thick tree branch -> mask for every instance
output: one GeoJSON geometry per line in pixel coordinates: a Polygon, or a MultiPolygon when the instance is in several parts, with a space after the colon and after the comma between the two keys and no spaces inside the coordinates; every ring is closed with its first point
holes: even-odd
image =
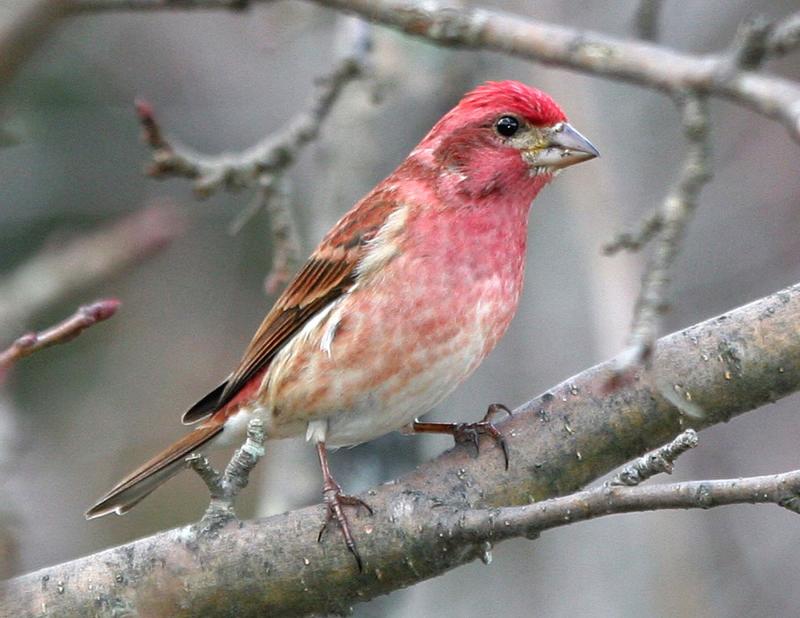
{"type": "MultiPolygon", "coordinates": [[[[479,8],[464,8],[430,0],[423,3],[410,0],[309,0],[316,4],[355,14],[367,20],[393,28],[442,46],[489,50],[550,65],[563,67],[594,75],[622,80],[671,93],[691,91],[726,99],[783,123],[793,138],[800,141],[800,86],[792,81],[735,67],[727,50],[720,53],[697,55],[677,51],[649,42],[624,40],[592,31],[578,30],[516,15],[479,8]]],[[[71,0],[75,11],[130,10],[156,10],[168,8],[231,8],[232,3],[237,8],[257,3],[271,3],[275,0],[255,0],[239,3],[215,0],[71,0]]],[[[800,45],[800,16],[796,13],[772,26],[766,47],[767,56],[788,53],[800,45]]]]}
{"type": "MultiPolygon", "coordinates": [[[[95,611],[134,611],[144,615],[294,615],[343,611],[352,603],[407,586],[483,556],[489,543],[499,539],[505,525],[496,513],[524,517],[540,507],[494,511],[568,494],[646,451],[666,443],[690,426],[699,429],[719,423],[800,389],[800,284],[659,340],[653,362],[662,381],[703,407],[704,418],[687,418],[659,394],[644,375],[609,394],[604,387],[617,362],[608,361],[583,372],[518,408],[511,419],[499,424],[509,442],[512,464],[507,472],[491,441],[485,442],[477,459],[467,447],[455,448],[395,483],[380,486],[363,496],[375,510],[375,516],[351,519],[367,569],[360,575],[341,542],[314,542],[325,511],[320,505],[261,520],[230,524],[214,535],[199,536],[196,527],[181,528],[10,580],[4,589],[6,608],[15,616],[41,615],[42,607],[54,615],[73,615],[95,611]],[[495,537],[472,533],[478,524],[492,526],[495,537]]],[[[698,485],[683,485],[674,498],[669,490],[657,501],[679,509],[694,503],[704,506],[727,500],[718,490],[732,489],[732,481],[713,487],[710,502],[698,485]]],[[[770,494],[766,500],[794,504],[794,476],[752,481],[770,494]]],[[[651,505],[660,488],[605,488],[622,509],[646,495],[651,505]]],[[[542,527],[525,522],[518,527],[534,534],[542,527]]]]}
{"type": "Polygon", "coordinates": [[[59,323],[41,332],[31,332],[21,336],[8,348],[4,351],[0,351],[0,375],[19,359],[56,344],[66,343],[79,335],[86,329],[113,316],[119,307],[119,301],[114,299],[106,299],[87,305],[81,306],[73,315],[59,323]]]}

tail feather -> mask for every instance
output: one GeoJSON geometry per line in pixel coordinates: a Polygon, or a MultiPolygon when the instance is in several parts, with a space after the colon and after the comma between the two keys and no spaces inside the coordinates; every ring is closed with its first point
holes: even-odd
{"type": "Polygon", "coordinates": [[[212,418],[208,421],[170,446],[135,470],[121,481],[84,514],[88,520],[111,513],[124,514],[164,482],[179,472],[186,457],[218,435],[223,430],[224,420],[212,418]]]}

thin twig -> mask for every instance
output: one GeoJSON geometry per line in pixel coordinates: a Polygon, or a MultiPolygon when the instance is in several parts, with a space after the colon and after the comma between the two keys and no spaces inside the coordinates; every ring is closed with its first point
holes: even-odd
{"type": "Polygon", "coordinates": [[[283,178],[277,180],[274,187],[260,189],[258,198],[264,202],[268,213],[273,240],[272,263],[270,270],[265,279],[264,287],[268,294],[276,294],[289,280],[299,264],[302,250],[300,241],[291,212],[291,191],[287,188],[288,179],[283,178]],[[264,195],[267,191],[271,191],[271,195],[264,195]]]}
{"type": "Polygon", "coordinates": [[[120,303],[117,299],[104,299],[91,304],[82,306],[70,317],[47,329],[37,333],[31,332],[21,336],[8,348],[4,351],[0,351],[0,372],[8,368],[20,359],[53,345],[65,343],[73,339],[79,335],[86,329],[113,316],[119,307],[120,303]]]}
{"type": "Polygon", "coordinates": [[[659,211],[654,211],[641,221],[638,231],[620,233],[610,242],[603,246],[603,251],[604,255],[611,256],[623,250],[634,252],[641,250],[653,237],[661,231],[663,224],[662,213],[659,211]]]}
{"type": "Polygon", "coordinates": [[[230,234],[236,234],[263,209],[270,215],[273,244],[272,267],[264,282],[268,293],[273,293],[286,283],[300,261],[302,249],[292,216],[290,193],[285,175],[305,146],[317,138],[322,125],[345,86],[368,72],[367,59],[370,43],[368,25],[351,18],[345,21],[348,42],[346,51],[330,73],[316,80],[317,90],[308,109],[294,117],[283,130],[268,136],[242,153],[227,153],[213,156],[199,154],[167,137],[157,121],[152,106],[141,98],[136,101],[136,108],[143,130],[144,141],[153,149],[152,160],[146,172],[153,177],[179,176],[194,179],[194,193],[200,198],[208,197],[220,189],[235,190],[255,188],[255,195],[249,206],[243,209],[229,227],[230,234]]]}
{"type": "Polygon", "coordinates": [[[770,57],[778,57],[789,53],[800,47],[800,11],[798,11],[788,16],[788,17],[774,25],[766,42],[767,52],[770,57]]]}
{"type": "Polygon", "coordinates": [[[156,177],[180,176],[193,179],[195,192],[200,197],[206,197],[223,188],[236,190],[255,186],[266,175],[281,175],[292,165],[304,147],[317,137],[322,124],[345,85],[362,75],[363,61],[354,51],[363,49],[363,42],[353,46],[354,53],[342,58],[329,74],[317,80],[317,90],[308,109],[291,119],[285,128],[268,136],[252,147],[240,153],[225,153],[218,155],[205,155],[197,153],[165,136],[156,119],[152,106],[140,98],[136,103],[136,109],[143,128],[145,141],[153,148],[152,163],[147,170],[149,175],[156,177]]]}
{"type": "Polygon", "coordinates": [[[734,479],[696,481],[628,487],[607,485],[525,506],[476,511],[452,515],[467,535],[474,535],[476,541],[501,540],[522,536],[534,538],[542,531],[613,514],[670,509],[707,509],[719,506],[738,504],[775,504],[797,513],[800,484],[800,469],[780,474],[734,479]]]}
{"type": "Polygon", "coordinates": [[[206,457],[200,454],[194,454],[186,458],[186,464],[199,475],[209,489],[211,499],[208,507],[199,525],[201,531],[205,533],[214,531],[235,517],[234,501],[239,492],[248,485],[250,473],[264,453],[265,434],[262,421],[254,417],[248,424],[246,442],[235,452],[222,474],[215,470],[206,457]]]}
{"type": "Polygon", "coordinates": [[[671,279],[671,268],[679,252],[687,225],[696,208],[700,189],[711,179],[708,131],[708,110],[705,98],[694,93],[687,93],[675,99],[681,111],[681,120],[687,140],[687,154],[678,180],[662,205],[659,214],[661,229],[655,240],[656,244],[645,271],[632,325],[627,349],[619,358],[618,369],[609,381],[609,388],[614,388],[629,377],[631,371],[642,364],[649,366],[662,315],[666,309],[666,296],[671,279]]]}
{"type": "Polygon", "coordinates": [[[729,51],[730,70],[733,74],[739,69],[757,69],[767,57],[770,50],[768,46],[769,36],[774,24],[762,17],[754,16],[741,23],[729,51]]]}
{"type": "Polygon", "coordinates": [[[672,474],[674,461],[686,451],[697,446],[698,442],[697,433],[691,428],[682,433],[669,443],[635,460],[627,465],[610,481],[610,485],[615,485],[635,486],[657,474],[662,473],[672,474]]]}

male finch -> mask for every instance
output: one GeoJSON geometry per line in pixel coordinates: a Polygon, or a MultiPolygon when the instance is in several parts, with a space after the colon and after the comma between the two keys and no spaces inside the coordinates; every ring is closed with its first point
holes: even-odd
{"type": "Polygon", "coordinates": [[[193,431],[130,474],[86,513],[88,518],[127,511],[181,468],[188,455],[224,434],[239,438],[250,417],[263,420],[268,439],[303,435],[316,446],[323,472],[323,493],[330,517],[338,521],[348,547],[362,566],[342,506],[361,502],[343,494],[328,470],[326,448],[359,444],[408,425],[412,431],[452,433],[458,440],[478,440],[478,433],[490,434],[505,449],[505,441],[488,420],[473,424],[419,423],[414,419],[430,410],[476,369],[504,333],[516,310],[523,280],[529,206],[538,193],[562,168],[599,156],[595,147],[567,123],[564,113],[547,94],[517,82],[489,82],[473,90],[442,118],[396,170],[353,207],[325,237],[264,319],[233,373],[183,415],[184,424],[201,423],[193,431]]]}

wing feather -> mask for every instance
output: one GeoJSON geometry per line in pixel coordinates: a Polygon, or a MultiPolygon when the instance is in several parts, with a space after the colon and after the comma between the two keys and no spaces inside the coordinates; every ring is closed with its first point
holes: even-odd
{"type": "Polygon", "coordinates": [[[323,240],[276,302],[255,333],[236,369],[221,388],[216,389],[218,396],[215,402],[213,392],[202,399],[184,414],[184,419],[196,419],[220,409],[230,402],[245,385],[267,366],[282,347],[310,320],[352,288],[358,277],[357,268],[364,254],[367,243],[375,236],[388,217],[397,207],[397,203],[386,195],[390,190],[376,190],[342,218],[323,240]]]}

